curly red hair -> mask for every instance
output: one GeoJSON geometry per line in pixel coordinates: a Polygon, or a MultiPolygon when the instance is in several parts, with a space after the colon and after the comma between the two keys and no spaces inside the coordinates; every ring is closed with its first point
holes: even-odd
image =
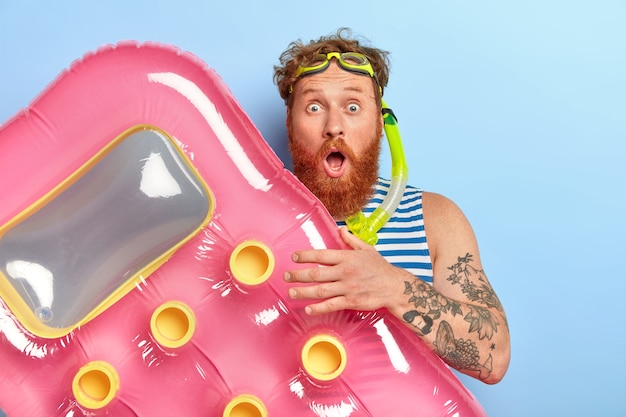
{"type": "MultiPolygon", "coordinates": [[[[363,44],[367,41],[353,37],[350,28],[339,28],[335,34],[323,36],[316,40],[311,40],[307,45],[300,40],[291,42],[279,58],[280,64],[274,67],[274,81],[278,88],[280,95],[288,106],[290,101],[290,88],[299,80],[295,76],[295,72],[302,62],[317,54],[326,54],[330,52],[356,52],[365,55],[370,62],[375,73],[378,86],[381,90],[381,96],[388,82],[390,61],[389,60],[389,52],[363,44]]],[[[380,107],[380,95],[377,100],[380,107]]]]}

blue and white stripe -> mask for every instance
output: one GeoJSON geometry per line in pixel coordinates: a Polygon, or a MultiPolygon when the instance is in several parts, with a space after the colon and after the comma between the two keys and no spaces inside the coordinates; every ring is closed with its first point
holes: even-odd
{"type": "MultiPolygon", "coordinates": [[[[433,270],[424,227],[422,204],[422,190],[411,186],[407,186],[398,208],[387,223],[378,233],[378,242],[375,246],[379,253],[392,264],[408,271],[427,282],[432,283],[433,270]]],[[[391,181],[379,178],[375,187],[375,194],[365,207],[363,211],[366,216],[370,215],[383,201],[390,187],[391,181]]],[[[339,225],[346,225],[340,221],[339,225]]]]}

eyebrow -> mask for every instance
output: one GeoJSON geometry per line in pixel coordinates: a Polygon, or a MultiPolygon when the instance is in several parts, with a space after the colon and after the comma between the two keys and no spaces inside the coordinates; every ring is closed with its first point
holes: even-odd
{"type": "MultiPolygon", "coordinates": [[[[342,91],[349,91],[366,94],[364,93],[366,93],[364,89],[360,87],[356,86],[347,86],[342,89],[342,91]]],[[[308,87],[303,90],[302,89],[301,95],[307,95],[305,94],[315,93],[319,92],[323,90],[322,88],[312,87],[308,87]]]]}

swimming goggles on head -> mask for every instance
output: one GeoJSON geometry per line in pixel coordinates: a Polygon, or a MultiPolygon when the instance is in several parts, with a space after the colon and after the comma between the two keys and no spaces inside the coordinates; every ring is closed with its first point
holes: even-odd
{"type": "MultiPolygon", "coordinates": [[[[371,64],[364,54],[353,52],[331,52],[326,54],[317,54],[306,60],[298,67],[294,75],[297,78],[320,73],[326,70],[330,64],[330,59],[335,58],[339,66],[344,70],[358,74],[369,76],[375,80],[378,85],[378,80],[371,64]]],[[[291,86],[289,92],[293,93],[293,86],[291,86]]]]}

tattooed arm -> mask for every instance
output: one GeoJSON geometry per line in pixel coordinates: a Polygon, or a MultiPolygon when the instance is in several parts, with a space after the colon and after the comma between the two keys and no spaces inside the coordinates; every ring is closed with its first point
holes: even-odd
{"type": "Polygon", "coordinates": [[[507,371],[510,355],[510,338],[505,312],[482,267],[477,242],[469,223],[459,208],[447,198],[431,193],[423,193],[424,220],[433,266],[433,282],[432,286],[415,277],[405,281],[405,292],[411,307],[402,313],[401,309],[395,311],[396,316],[402,314],[404,321],[412,326],[418,335],[431,346],[440,357],[454,368],[488,383],[498,383],[507,371]],[[422,321],[431,326],[421,326],[422,321]]]}
{"type": "Polygon", "coordinates": [[[452,274],[446,279],[454,285],[460,285],[470,301],[464,302],[442,295],[431,286],[418,278],[405,281],[405,293],[411,306],[402,314],[403,319],[449,365],[462,372],[488,383],[496,383],[500,381],[508,366],[509,356],[509,342],[508,329],[503,309],[481,270],[477,270],[469,265],[472,260],[472,255],[468,253],[463,257],[459,257],[457,263],[450,268],[452,274]]]}
{"type": "Polygon", "coordinates": [[[326,265],[322,268],[316,266],[286,272],[284,278],[288,282],[308,283],[313,285],[293,287],[289,290],[290,297],[315,300],[304,309],[309,314],[320,314],[344,309],[365,310],[387,309],[410,328],[445,361],[457,370],[489,383],[496,383],[503,377],[509,363],[509,335],[504,312],[482,269],[475,237],[464,215],[452,202],[436,194],[423,193],[424,218],[433,267],[433,286],[429,285],[407,271],[391,265],[371,246],[361,241],[343,228],[341,232],[342,238],[354,250],[304,250],[293,253],[294,262],[326,265]]]}

